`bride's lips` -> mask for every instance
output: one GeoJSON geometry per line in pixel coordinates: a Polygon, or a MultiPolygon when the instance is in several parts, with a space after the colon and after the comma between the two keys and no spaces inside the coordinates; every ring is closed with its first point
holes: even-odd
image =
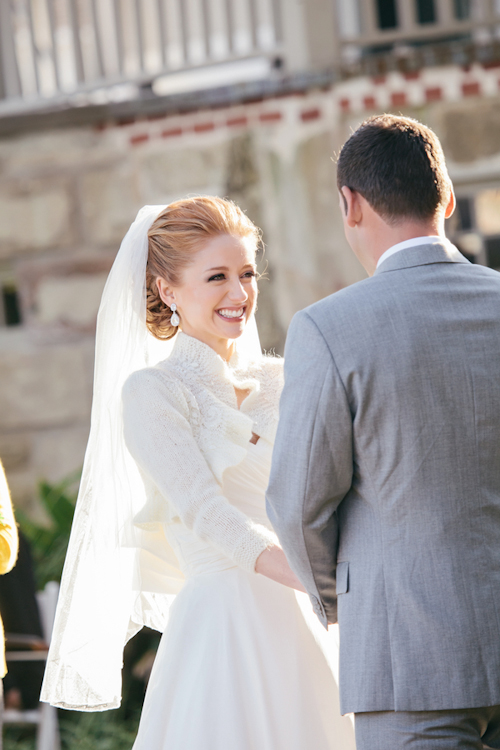
{"type": "Polygon", "coordinates": [[[236,307],[226,307],[215,311],[220,318],[227,322],[241,322],[245,320],[246,306],[236,307]]]}

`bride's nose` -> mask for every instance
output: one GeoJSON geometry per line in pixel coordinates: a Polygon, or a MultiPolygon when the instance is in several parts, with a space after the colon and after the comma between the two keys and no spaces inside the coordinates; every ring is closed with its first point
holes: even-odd
{"type": "Polygon", "coordinates": [[[242,304],[248,300],[248,294],[241,282],[239,278],[232,281],[230,288],[228,292],[228,297],[233,304],[242,304]]]}

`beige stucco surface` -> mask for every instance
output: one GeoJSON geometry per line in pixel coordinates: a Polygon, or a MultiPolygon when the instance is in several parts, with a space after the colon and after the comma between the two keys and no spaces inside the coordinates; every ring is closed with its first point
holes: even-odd
{"type": "MultiPolygon", "coordinates": [[[[112,124],[98,130],[88,126],[0,139],[0,281],[16,282],[22,306],[23,326],[0,329],[0,455],[5,464],[15,502],[37,515],[36,486],[38,479],[59,480],[82,464],[90,414],[95,317],[105,279],[122,237],[140,207],[146,203],[165,203],[189,194],[211,193],[234,198],[263,229],[268,279],[262,280],[258,319],[263,347],[282,353],[287,327],[295,311],[364,277],[364,272],[346,244],[336,190],[334,156],[353,127],[371,112],[345,111],[335,104],[340,96],[334,90],[240,106],[224,112],[217,110],[124,125],[112,124]],[[228,126],[227,120],[246,117],[246,124],[228,126]],[[183,135],[163,137],[162,133],[180,128],[183,135]],[[213,123],[213,128],[196,128],[197,123],[213,123]],[[302,113],[318,109],[319,115],[304,117],[302,113]],[[280,113],[275,119],[260,116],[271,112],[280,113]]],[[[457,186],[500,182],[500,99],[498,95],[460,101],[442,101],[396,108],[433,126],[441,139],[457,186]]]]}

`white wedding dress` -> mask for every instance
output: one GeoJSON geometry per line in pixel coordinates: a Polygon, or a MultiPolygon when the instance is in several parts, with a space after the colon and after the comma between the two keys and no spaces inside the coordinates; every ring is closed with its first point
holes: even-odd
{"type": "MultiPolygon", "coordinates": [[[[254,573],[248,573],[179,522],[166,525],[166,534],[187,580],[171,607],[168,624],[160,644],[148,687],[134,750],[355,750],[353,726],[349,718],[340,716],[337,685],[334,676],[338,649],[336,628],[327,633],[312,612],[308,597],[254,573]]],[[[223,491],[228,501],[256,522],[270,526],[265,511],[265,494],[271,465],[272,445],[261,437],[256,444],[249,443],[247,456],[241,463],[225,471],[223,491]]]]}

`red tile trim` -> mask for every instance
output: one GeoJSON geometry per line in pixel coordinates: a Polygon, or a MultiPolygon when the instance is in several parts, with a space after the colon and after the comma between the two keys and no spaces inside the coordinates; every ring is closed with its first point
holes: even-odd
{"type": "Polygon", "coordinates": [[[142,143],[147,142],[149,139],[149,134],[145,133],[141,133],[143,134],[139,134],[132,136],[131,135],[130,141],[131,145],[138,145],[142,143]]]}
{"type": "Polygon", "coordinates": [[[276,122],[282,120],[282,113],[278,111],[273,112],[265,112],[259,115],[259,120],[262,122],[276,122]]]}
{"type": "Polygon", "coordinates": [[[306,122],[318,119],[321,117],[321,112],[319,108],[312,108],[314,109],[303,110],[300,116],[302,121],[306,122]]]}
{"type": "Polygon", "coordinates": [[[443,92],[441,87],[434,87],[425,89],[425,97],[427,102],[432,102],[439,101],[443,99],[443,92]]]}
{"type": "Polygon", "coordinates": [[[228,127],[235,127],[244,126],[248,125],[248,118],[245,116],[238,116],[240,117],[235,117],[227,119],[226,123],[228,127]]]}
{"type": "Polygon", "coordinates": [[[464,96],[477,96],[481,94],[480,83],[476,81],[468,82],[462,84],[462,92],[464,96]]]}
{"type": "Polygon", "coordinates": [[[161,135],[164,139],[165,138],[173,137],[182,135],[183,131],[184,130],[180,127],[174,127],[176,128],[172,128],[162,131],[161,135]]]}
{"type": "Polygon", "coordinates": [[[405,92],[393,92],[391,95],[391,101],[392,105],[397,106],[405,106],[407,103],[407,97],[405,92]]]}
{"type": "Polygon", "coordinates": [[[206,122],[202,123],[199,123],[194,125],[194,132],[198,133],[207,132],[211,131],[215,129],[215,125],[214,122],[206,122]]]}

